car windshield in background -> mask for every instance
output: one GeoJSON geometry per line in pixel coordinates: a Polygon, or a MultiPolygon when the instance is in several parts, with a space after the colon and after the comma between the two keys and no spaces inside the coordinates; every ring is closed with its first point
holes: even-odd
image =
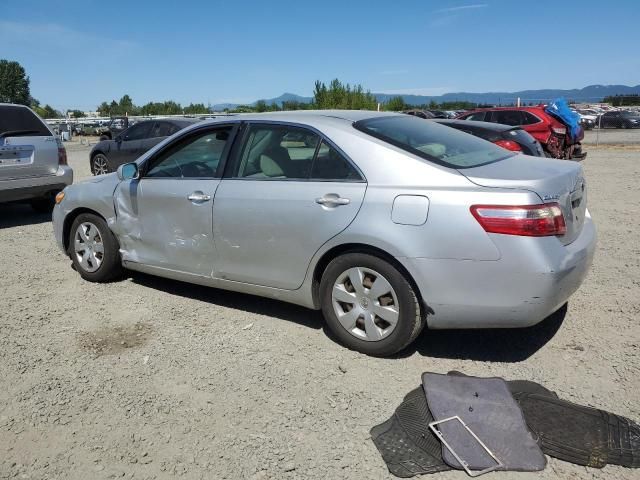
{"type": "Polygon", "coordinates": [[[51,136],[51,132],[47,129],[41,120],[27,108],[16,106],[0,106],[0,136],[51,136]]]}
{"type": "Polygon", "coordinates": [[[361,131],[430,161],[452,168],[470,168],[495,162],[510,157],[514,155],[491,143],[460,131],[432,122],[406,115],[400,116],[381,117],[357,121],[353,126],[361,131]]]}

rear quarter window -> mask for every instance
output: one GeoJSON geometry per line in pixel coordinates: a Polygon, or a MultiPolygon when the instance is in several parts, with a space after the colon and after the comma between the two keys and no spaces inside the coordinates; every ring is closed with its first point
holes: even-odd
{"type": "Polygon", "coordinates": [[[51,136],[52,134],[39,117],[30,110],[24,107],[16,106],[0,106],[0,135],[12,135],[11,132],[15,132],[15,136],[51,136]]]}
{"type": "Polygon", "coordinates": [[[354,128],[429,161],[452,168],[469,168],[496,162],[514,155],[491,143],[476,137],[435,122],[422,120],[411,116],[402,115],[362,120],[354,123],[354,128]]]}

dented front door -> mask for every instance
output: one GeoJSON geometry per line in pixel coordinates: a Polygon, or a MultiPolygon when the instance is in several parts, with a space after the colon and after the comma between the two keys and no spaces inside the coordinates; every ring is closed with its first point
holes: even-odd
{"type": "Polygon", "coordinates": [[[114,195],[117,213],[116,227],[124,260],[186,273],[210,277],[212,273],[215,260],[215,252],[213,239],[212,216],[213,197],[219,183],[219,179],[180,179],[144,178],[140,180],[123,181],[119,184],[114,195]]]}

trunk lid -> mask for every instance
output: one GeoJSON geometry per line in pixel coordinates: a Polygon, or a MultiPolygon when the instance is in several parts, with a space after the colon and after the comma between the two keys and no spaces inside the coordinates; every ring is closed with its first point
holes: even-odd
{"type": "Polygon", "coordinates": [[[576,162],[547,159],[522,155],[516,155],[501,161],[477,167],[457,170],[473,183],[484,187],[527,190],[536,193],[544,203],[558,203],[562,209],[567,229],[566,234],[558,238],[566,245],[575,240],[581,232],[584,223],[587,200],[587,192],[582,167],[576,162]]]}

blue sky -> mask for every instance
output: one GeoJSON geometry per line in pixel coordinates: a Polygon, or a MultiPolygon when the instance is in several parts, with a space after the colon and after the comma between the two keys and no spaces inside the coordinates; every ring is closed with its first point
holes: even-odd
{"type": "Polygon", "coordinates": [[[245,0],[241,1],[83,0],[0,0],[0,57],[19,61],[30,75],[32,96],[61,109],[92,109],[102,101],[130,94],[136,104],[171,99],[181,102],[240,103],[278,96],[285,91],[310,96],[315,79],[328,81],[336,77],[347,83],[360,83],[371,91],[435,95],[458,91],[511,91],[542,88],[579,88],[591,84],[640,84],[640,0],[528,0],[475,0],[315,1],[245,0]]]}

